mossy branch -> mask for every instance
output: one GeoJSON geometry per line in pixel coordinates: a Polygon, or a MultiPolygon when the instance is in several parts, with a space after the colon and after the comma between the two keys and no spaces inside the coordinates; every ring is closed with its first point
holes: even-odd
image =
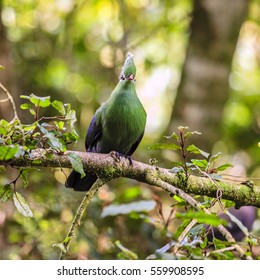
{"type": "MultiPolygon", "coordinates": [[[[63,259],[64,255],[68,250],[71,240],[75,235],[75,233],[80,224],[83,215],[90,201],[101,186],[106,182],[114,178],[121,177],[125,177],[138,180],[149,185],[160,187],[168,192],[172,195],[177,195],[183,199],[193,208],[197,210],[202,210],[207,214],[211,214],[210,210],[204,207],[200,203],[187,193],[206,195],[212,197],[216,197],[220,189],[222,198],[233,200],[238,205],[252,205],[260,208],[260,187],[256,186],[250,187],[246,185],[237,185],[227,182],[218,182],[217,184],[208,177],[199,177],[190,175],[187,179],[183,174],[169,172],[170,170],[147,164],[141,162],[133,161],[133,165],[130,165],[129,160],[123,157],[118,159],[112,151],[110,154],[104,154],[80,152],[72,152],[77,154],[82,160],[83,168],[96,173],[99,178],[82,200],[81,204],[78,209],[68,233],[61,245],[62,249],[60,259],[63,259]]],[[[47,150],[41,149],[36,149],[31,152],[31,154],[21,158],[17,158],[7,161],[1,160],[0,165],[9,165],[15,167],[48,167],[71,168],[71,163],[68,156],[71,151],[62,154],[54,153],[50,154],[47,150]]],[[[231,243],[235,243],[235,240],[226,228],[219,224],[218,229],[225,238],[231,243]]],[[[239,252],[241,256],[245,255],[245,251],[237,243],[233,247],[239,252]]],[[[179,249],[177,245],[176,251],[179,249]]]]}
{"type": "MultiPolygon", "coordinates": [[[[170,193],[172,193],[172,188],[176,188],[176,194],[182,191],[190,194],[203,195],[215,198],[218,197],[219,192],[221,192],[221,198],[234,201],[237,207],[248,205],[254,206],[260,208],[260,186],[256,186],[244,183],[237,184],[227,181],[214,181],[207,177],[202,177],[190,175],[186,181],[184,175],[179,173],[173,173],[166,169],[136,161],[133,161],[133,165],[129,165],[129,160],[122,158],[118,161],[113,153],[107,154],[90,153],[73,151],[75,153],[82,158],[83,168],[96,173],[101,180],[108,181],[114,178],[123,177],[134,179],[138,181],[157,186],[164,189],[170,193]],[[159,181],[154,180],[151,182],[151,176],[159,181]],[[160,184],[157,182],[163,182],[168,184],[160,184]]],[[[71,163],[67,154],[71,152],[70,150],[62,154],[54,153],[47,155],[47,151],[43,149],[37,149],[32,151],[30,155],[22,158],[16,158],[6,161],[4,160],[0,160],[0,165],[8,165],[16,167],[46,167],[71,168],[71,163]]]]}

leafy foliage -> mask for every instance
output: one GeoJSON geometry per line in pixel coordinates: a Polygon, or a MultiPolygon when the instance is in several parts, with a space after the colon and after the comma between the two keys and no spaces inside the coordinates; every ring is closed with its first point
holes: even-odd
{"type": "MultiPolygon", "coordinates": [[[[17,158],[26,156],[28,157],[31,151],[38,148],[42,148],[48,151],[53,150],[60,153],[66,152],[67,144],[74,143],[79,139],[74,126],[76,119],[75,111],[71,109],[70,104],[63,104],[61,101],[55,100],[51,102],[50,96],[44,97],[39,97],[33,94],[29,96],[22,95],[21,98],[29,101],[31,103],[25,103],[21,105],[21,109],[28,110],[33,117],[33,122],[29,124],[22,124],[19,119],[9,122],[3,119],[0,122],[0,160],[8,161],[17,158]],[[46,108],[52,106],[60,115],[49,117],[41,116],[41,109],[46,108]]],[[[0,186],[1,202],[5,202],[10,199],[12,194],[11,185],[14,185],[13,198],[14,204],[19,212],[26,217],[33,217],[32,212],[24,197],[14,189],[19,176],[21,177],[25,188],[28,186],[28,173],[31,169],[27,168],[28,169],[21,169],[18,177],[12,182],[6,185],[0,186]]],[[[84,174],[80,160],[73,154],[70,156],[74,169],[84,174]]]]}

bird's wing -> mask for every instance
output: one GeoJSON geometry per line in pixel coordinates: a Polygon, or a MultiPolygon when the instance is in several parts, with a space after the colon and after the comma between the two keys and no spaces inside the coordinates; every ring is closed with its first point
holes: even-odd
{"type": "Polygon", "coordinates": [[[87,151],[93,152],[97,152],[96,149],[96,145],[99,139],[100,139],[102,135],[102,131],[101,112],[101,106],[96,112],[93,117],[88,128],[88,129],[85,140],[85,147],[87,151]]]}
{"type": "Polygon", "coordinates": [[[142,133],[134,143],[130,149],[127,153],[128,156],[130,156],[134,153],[142,139],[144,134],[144,130],[142,133]]]}

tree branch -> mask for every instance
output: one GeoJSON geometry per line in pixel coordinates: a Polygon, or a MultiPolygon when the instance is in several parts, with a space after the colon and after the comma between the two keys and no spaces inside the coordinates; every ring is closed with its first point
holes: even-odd
{"type": "Polygon", "coordinates": [[[64,241],[63,242],[63,250],[61,250],[60,259],[59,257],[60,260],[64,258],[65,253],[67,253],[68,252],[70,243],[72,239],[76,234],[76,231],[80,224],[84,213],[89,203],[94,196],[98,190],[105,182],[105,181],[98,179],[91,188],[86,194],[83,199],[77,211],[73,221],[66,237],[64,241]]]}
{"type": "MultiPolygon", "coordinates": [[[[113,153],[107,154],[90,153],[74,151],[72,152],[75,153],[81,157],[84,168],[95,173],[103,180],[108,181],[113,178],[122,177],[130,178],[142,182],[162,188],[171,193],[173,193],[173,187],[174,189],[174,193],[178,194],[182,191],[185,193],[200,195],[204,195],[215,198],[221,189],[221,198],[234,201],[237,207],[248,205],[254,206],[260,208],[260,187],[244,184],[234,184],[233,182],[223,181],[213,181],[209,178],[190,175],[187,181],[183,174],[170,172],[170,170],[147,164],[141,162],[133,161],[133,165],[129,165],[129,160],[122,157],[119,161],[115,160],[113,153]],[[161,181],[165,183],[157,183],[161,181]],[[151,178],[156,178],[152,180],[151,178]]],[[[72,151],[68,151],[63,154],[54,153],[52,152],[50,157],[47,150],[42,149],[32,150],[30,154],[20,158],[16,158],[7,161],[3,160],[0,160],[0,165],[8,165],[16,167],[48,167],[71,168],[71,164],[67,154],[72,151]]]]}
{"type": "MultiPolygon", "coordinates": [[[[133,161],[133,165],[129,165],[129,160],[123,157],[118,160],[114,153],[106,154],[79,152],[72,152],[77,154],[82,160],[83,168],[96,173],[99,178],[82,200],[82,202],[78,209],[66,238],[62,243],[63,249],[60,256],[60,260],[68,250],[71,239],[75,236],[75,232],[80,224],[83,215],[90,201],[97,191],[104,183],[114,178],[121,177],[125,177],[137,180],[148,184],[157,186],[167,191],[172,195],[177,195],[183,199],[191,206],[198,211],[202,210],[207,214],[211,214],[210,210],[202,206],[202,204],[186,193],[205,195],[215,197],[221,188],[222,194],[222,198],[230,199],[234,201],[239,205],[249,205],[260,206],[260,187],[249,187],[245,185],[236,185],[225,182],[218,182],[218,185],[210,178],[206,178],[189,175],[188,180],[184,174],[170,172],[169,170],[135,161],[133,161]]],[[[8,161],[0,160],[0,165],[8,165],[16,167],[48,167],[71,168],[71,163],[68,156],[69,151],[62,154],[55,153],[42,149],[37,149],[23,157],[13,159],[8,161]]],[[[231,243],[235,243],[235,240],[227,229],[219,224],[218,229],[225,238],[231,243]]],[[[234,244],[234,248],[239,252],[241,256],[245,255],[244,249],[237,244],[234,244]]]]}

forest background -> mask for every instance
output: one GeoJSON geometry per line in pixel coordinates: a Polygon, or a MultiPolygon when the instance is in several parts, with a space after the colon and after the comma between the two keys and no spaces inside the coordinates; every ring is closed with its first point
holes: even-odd
{"type": "MultiPolygon", "coordinates": [[[[19,108],[22,102],[20,95],[50,96],[65,103],[70,103],[77,115],[77,130],[81,140],[69,149],[84,151],[84,137],[90,121],[95,111],[108,97],[117,83],[120,71],[128,51],[133,52],[137,70],[137,93],[147,112],[147,126],[143,140],[133,157],[137,160],[148,163],[151,158],[156,158],[160,167],[172,168],[171,162],[180,160],[176,151],[147,149],[154,143],[164,141],[163,136],[172,134],[180,126],[187,126],[202,133],[191,140],[195,145],[211,154],[222,153],[218,163],[229,163],[234,166],[226,171],[242,181],[248,178],[259,185],[260,177],[260,150],[258,146],[260,127],[260,1],[231,0],[165,1],[152,0],[130,1],[115,1],[53,0],[42,1],[24,0],[18,1],[0,0],[0,64],[5,68],[0,70],[0,81],[11,93],[17,106],[19,118],[25,123],[30,123],[32,117],[19,108]]],[[[132,251],[141,259],[146,258],[169,241],[158,205],[162,205],[164,218],[172,213],[172,199],[167,193],[132,180],[116,179],[103,186],[89,206],[75,241],[71,245],[69,258],[94,259],[120,258],[122,249],[116,241],[132,251]],[[124,204],[127,214],[101,216],[106,207],[111,204],[120,205],[124,204]],[[128,210],[129,202],[156,201],[139,213],[128,210]]],[[[18,182],[16,186],[29,203],[35,217],[31,220],[18,213],[12,201],[0,205],[0,259],[57,259],[60,252],[51,246],[63,240],[83,195],[64,188],[65,174],[58,169],[40,169],[30,173],[27,190],[18,182]]],[[[12,106],[3,93],[0,105],[0,118],[9,121],[13,118],[12,106]]],[[[0,184],[5,185],[17,176],[17,171],[8,167],[1,170],[0,184]]],[[[260,236],[260,222],[256,215],[253,230],[255,235],[260,236]]],[[[175,232],[178,222],[174,221],[167,227],[167,232],[175,232]]],[[[246,214],[246,220],[257,211],[250,208],[246,214]]],[[[46,115],[53,113],[47,109],[46,115]]]]}

